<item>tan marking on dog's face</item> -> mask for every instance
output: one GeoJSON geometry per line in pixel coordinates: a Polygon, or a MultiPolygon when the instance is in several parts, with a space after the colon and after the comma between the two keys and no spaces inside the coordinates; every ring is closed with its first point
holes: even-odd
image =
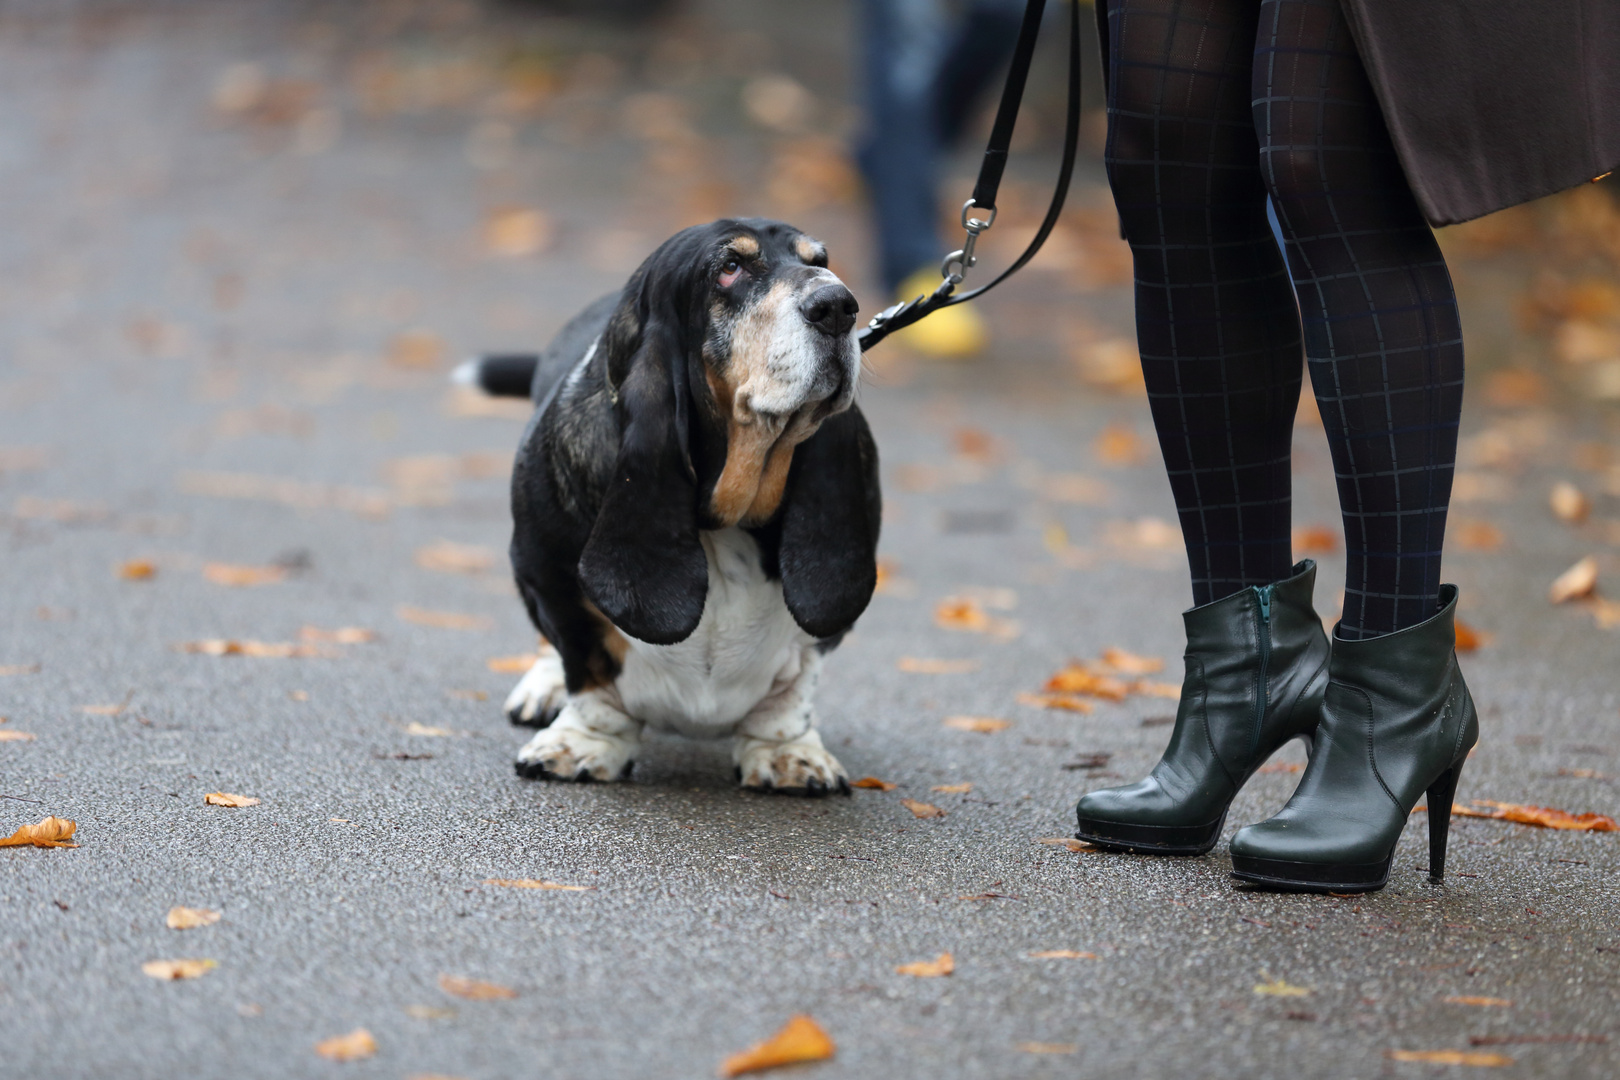
{"type": "Polygon", "coordinates": [[[759,241],[752,236],[742,235],[733,238],[727,242],[728,249],[735,254],[743,258],[752,258],[758,256],[760,249],[759,241]]]}
{"type": "Polygon", "coordinates": [[[800,235],[795,242],[795,250],[801,260],[808,264],[825,265],[826,249],[817,241],[807,235],[800,235]]]}

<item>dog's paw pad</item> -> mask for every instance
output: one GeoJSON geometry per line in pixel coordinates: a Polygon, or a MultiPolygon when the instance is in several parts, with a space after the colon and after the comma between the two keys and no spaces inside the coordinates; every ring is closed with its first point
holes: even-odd
{"type": "Polygon", "coordinates": [[[625,740],[576,729],[551,727],[538,733],[518,752],[515,768],[518,775],[529,779],[551,779],[581,782],[600,781],[609,782],[628,778],[633,766],[633,748],[625,740]]]}
{"type": "Polygon", "coordinates": [[[835,757],[819,744],[796,740],[780,744],[758,743],[744,750],[739,764],[740,782],[744,788],[816,797],[832,793],[848,794],[850,790],[847,774],[835,757]]]}
{"type": "Polygon", "coordinates": [[[552,723],[565,705],[567,697],[563,666],[557,652],[548,652],[540,657],[512,690],[505,702],[504,709],[510,721],[516,725],[545,728],[552,723]]]}

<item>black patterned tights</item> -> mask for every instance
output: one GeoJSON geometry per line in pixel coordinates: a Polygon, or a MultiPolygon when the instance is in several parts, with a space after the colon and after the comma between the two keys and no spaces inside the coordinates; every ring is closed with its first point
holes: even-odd
{"type": "Polygon", "coordinates": [[[1405,179],[1337,0],[1107,0],[1109,178],[1135,262],[1138,337],[1151,407],[1186,541],[1196,604],[1284,578],[1290,569],[1290,440],[1301,383],[1301,343],[1330,445],[1344,520],[1348,569],[1340,636],[1355,638],[1391,632],[1430,617],[1437,608],[1442,542],[1455,453],[1463,374],[1461,332],[1448,270],[1405,179]],[[1286,266],[1266,219],[1269,192],[1286,242],[1286,266]]]}

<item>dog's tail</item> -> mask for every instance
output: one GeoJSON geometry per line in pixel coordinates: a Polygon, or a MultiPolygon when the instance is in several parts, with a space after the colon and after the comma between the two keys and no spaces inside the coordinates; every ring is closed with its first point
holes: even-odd
{"type": "Polygon", "coordinates": [[[469,359],[453,370],[451,380],[458,384],[476,387],[493,396],[529,398],[540,357],[534,354],[490,354],[469,359]]]}

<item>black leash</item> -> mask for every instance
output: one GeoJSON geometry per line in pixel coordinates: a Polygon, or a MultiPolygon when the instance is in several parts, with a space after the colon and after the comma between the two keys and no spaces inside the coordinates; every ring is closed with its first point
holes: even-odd
{"type": "Polygon", "coordinates": [[[973,299],[994,288],[1028,263],[1040,249],[1059,220],[1076,159],[1080,114],[1081,63],[1078,0],[1069,0],[1069,63],[1064,144],[1060,169],[1052,200],[1036,236],[1016,261],[988,284],[960,294],[954,294],[968,269],[976,265],[975,247],[978,237],[992,226],[996,216],[996,200],[1041,23],[1046,0],[1028,0],[1010,70],[972,197],[963,206],[960,220],[967,236],[962,247],[946,256],[941,266],[942,284],[933,292],[885,309],[857,334],[863,353],[894,331],[913,324],[938,309],[973,299]],[[986,220],[970,215],[973,210],[989,212],[986,220]]]}

